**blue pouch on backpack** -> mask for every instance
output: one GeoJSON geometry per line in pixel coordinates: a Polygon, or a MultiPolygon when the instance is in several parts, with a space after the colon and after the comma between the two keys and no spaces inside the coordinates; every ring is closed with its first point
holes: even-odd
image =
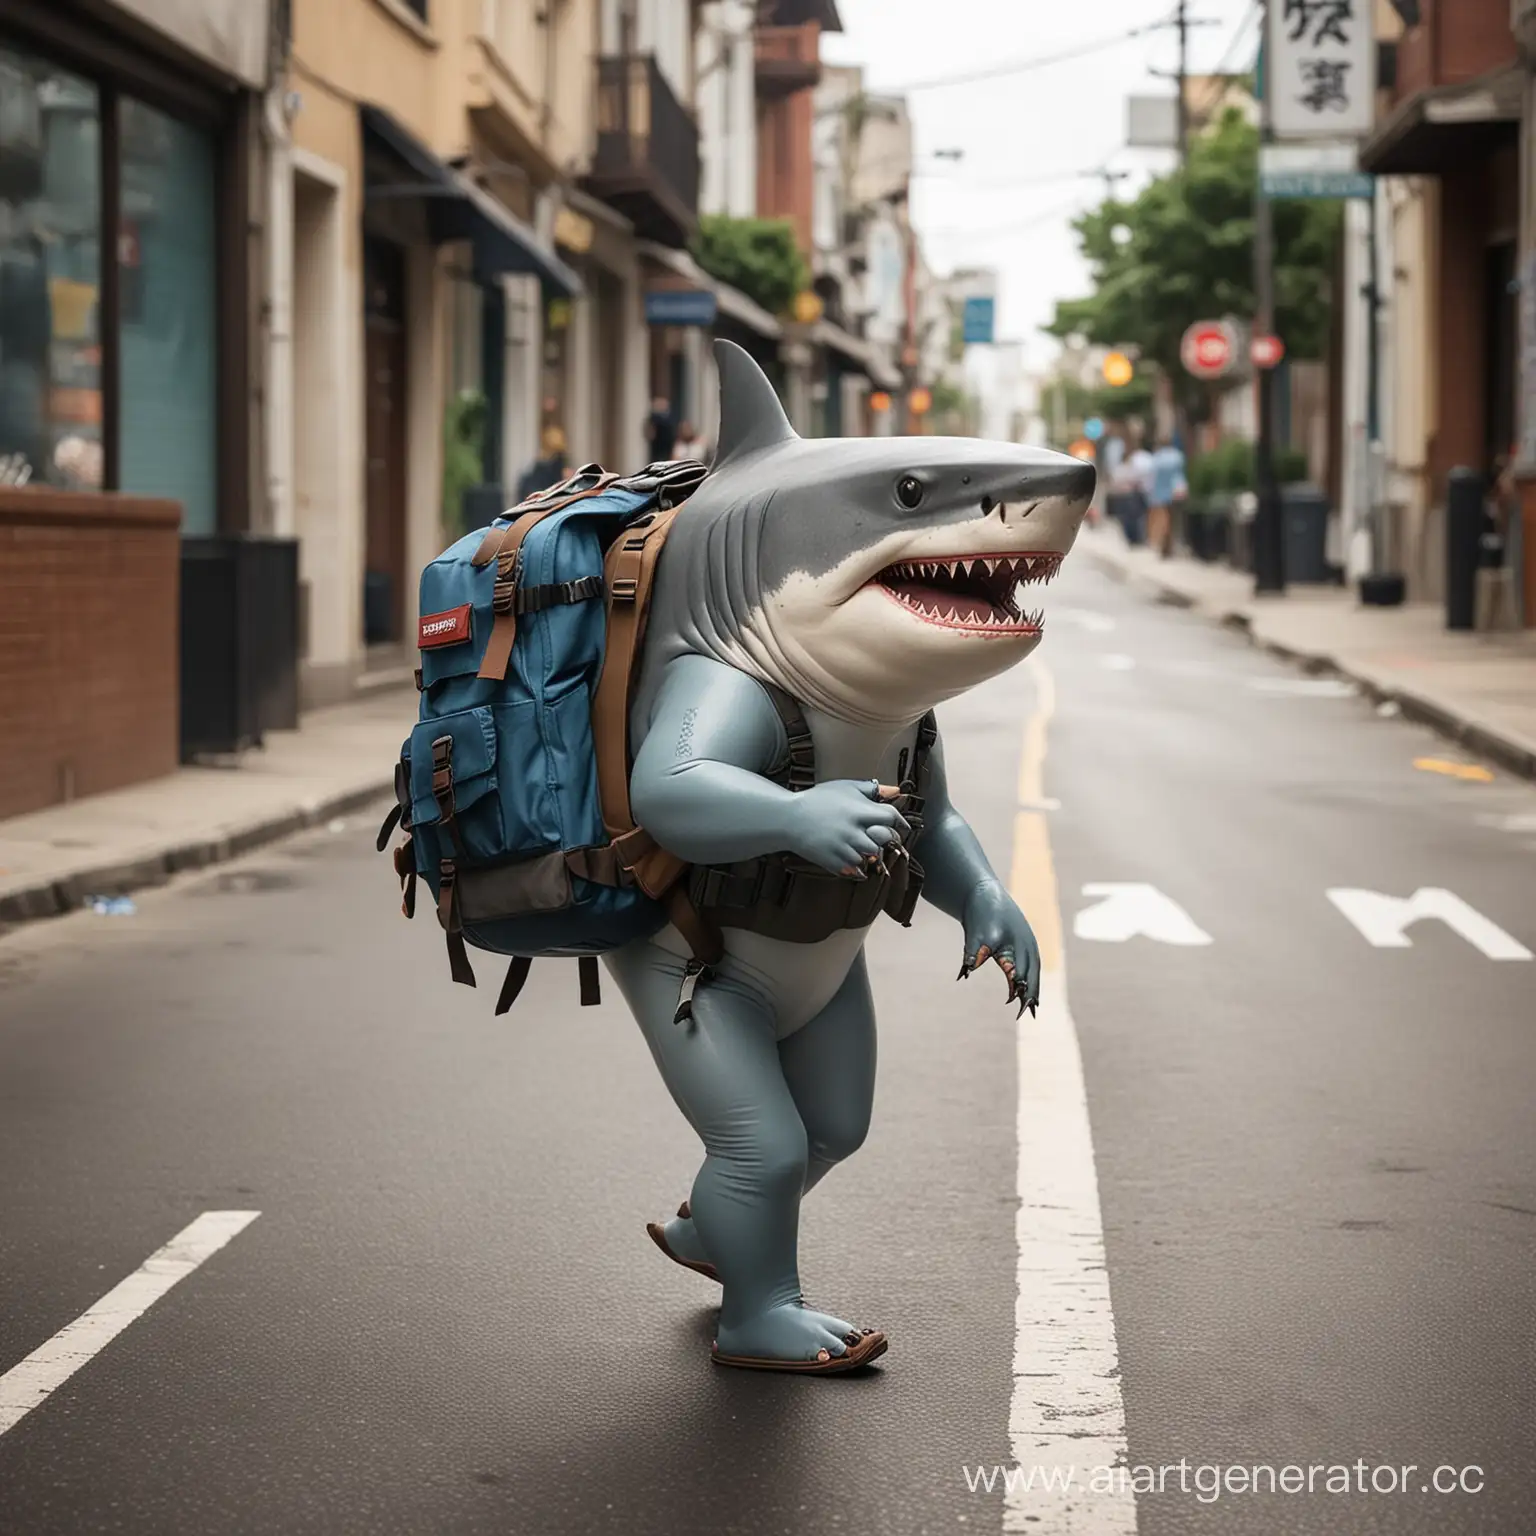
{"type": "Polygon", "coordinates": [[[629,687],[650,580],[671,513],[704,478],[705,466],[688,461],[654,465],[623,479],[591,465],[455,543],[426,567],[420,579],[419,721],[403,745],[395,776],[396,802],[378,837],[381,852],[397,822],[408,837],[394,852],[409,917],[418,879],[431,891],[447,941],[453,978],[474,986],[466,945],[513,957],[496,1011],[510,1008],[536,956],[574,956],[580,960],[582,1002],[598,1001],[595,956],[657,931],[669,920],[663,898],[682,867],[632,825],[627,798],[627,720],[629,687]]]}

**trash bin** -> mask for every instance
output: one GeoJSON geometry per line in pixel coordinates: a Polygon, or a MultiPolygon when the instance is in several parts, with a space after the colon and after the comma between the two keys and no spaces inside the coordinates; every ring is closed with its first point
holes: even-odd
{"type": "Polygon", "coordinates": [[[1482,542],[1486,517],[1483,476],[1471,468],[1457,467],[1450,472],[1447,485],[1445,584],[1446,629],[1454,631],[1470,631],[1475,627],[1477,571],[1482,557],[1482,542]]]}
{"type": "Polygon", "coordinates": [[[297,540],[251,535],[184,538],[182,542],[180,612],[180,748],[183,761],[198,754],[235,752],[260,744],[264,731],[296,728],[298,721],[299,598],[297,540]]]}
{"type": "Polygon", "coordinates": [[[1328,501],[1321,490],[1311,485],[1295,484],[1281,487],[1281,504],[1285,544],[1285,573],[1287,581],[1318,584],[1330,583],[1334,577],[1327,558],[1328,501]]]}

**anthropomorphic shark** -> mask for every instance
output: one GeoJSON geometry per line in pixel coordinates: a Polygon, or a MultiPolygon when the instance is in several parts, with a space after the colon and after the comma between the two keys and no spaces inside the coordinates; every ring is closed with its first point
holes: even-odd
{"type": "Polygon", "coordinates": [[[992,959],[1023,1007],[1038,1001],[1040,961],[1034,934],[947,794],[942,745],[932,736],[931,709],[1027,657],[1041,639],[1041,617],[1028,608],[1030,585],[1049,580],[1071,547],[1095,486],[1095,469],[1059,453],[961,438],[798,439],[769,383],[744,350],[718,342],[722,421],[714,466],[674,521],[659,563],[632,716],[632,805],[637,822],[663,847],[697,868],[729,873],[721,888],[767,870],[722,922],[724,958],[702,975],[677,927],[608,955],[607,964],[638,1020],[670,1093],[705,1145],[705,1160],[676,1218],[648,1230],[668,1256],[724,1285],[713,1358],[721,1364],[822,1373],[851,1369],[885,1352],[885,1335],[805,1305],[796,1259],[800,1199],[864,1140],[872,1109],[876,1027],[862,947],[875,915],[854,900],[865,881],[890,881],[897,865],[921,866],[923,897],[963,926],[963,976],[992,959]],[[679,997],[698,981],[689,1017],[678,1023],[679,997]],[[921,758],[921,804],[911,780],[921,758]]]}

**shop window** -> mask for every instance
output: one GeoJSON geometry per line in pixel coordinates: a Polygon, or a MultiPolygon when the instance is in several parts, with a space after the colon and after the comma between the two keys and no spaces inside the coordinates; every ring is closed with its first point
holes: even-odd
{"type": "Polygon", "coordinates": [[[0,484],[43,484],[75,489],[99,489],[103,483],[101,342],[99,329],[100,261],[99,98],[94,85],[38,57],[0,45],[0,484]]]}
{"type": "Polygon", "coordinates": [[[169,497],[182,503],[184,535],[211,535],[217,528],[217,298],[215,154],[209,135],[126,96],[119,103],[121,183],[119,237],[119,484],[125,491],[169,497]]]}

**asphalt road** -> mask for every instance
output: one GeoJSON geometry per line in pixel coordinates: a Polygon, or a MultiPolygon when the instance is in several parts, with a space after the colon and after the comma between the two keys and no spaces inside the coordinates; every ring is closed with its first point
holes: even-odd
{"type": "MultiPolygon", "coordinates": [[[[1001,1529],[1004,1496],[970,1491],[962,1469],[1009,1464],[1016,1290],[1016,1036],[999,977],[957,983],[959,935],[935,912],[871,945],[883,1036],[875,1125],[865,1148],[806,1202],[802,1264],[812,1302],[889,1332],[892,1352],[868,1375],[815,1382],[711,1367],[712,1286],[664,1262],[642,1230],[686,1194],[698,1153],[611,986],[600,1009],[578,1009],[572,965],[539,964],[511,1015],[491,1017],[498,970],[483,962],[478,992],[453,987],[431,916],[405,924],[362,816],[141,897],[134,917],[73,916],[0,938],[0,1374],[40,1348],[205,1211],[260,1212],[0,1437],[0,1533],[220,1533],[915,1533],[1001,1529]]],[[[1479,1466],[1480,1494],[1141,1494],[1142,1533],[1526,1532],[1536,1527],[1536,964],[1494,962],[1439,923],[1419,923],[1410,948],[1374,949],[1326,897],[1330,888],[1447,889],[1536,949],[1536,793],[1505,778],[1470,783],[1413,768],[1414,757],[1457,754],[1357,699],[1287,691],[1298,675],[1228,634],[1074,563],[1053,595],[1044,657],[1056,684],[1045,784],[1102,1206],[1131,1464],[1479,1466]],[[1154,885],[1212,940],[1192,947],[1072,936],[1103,881],[1154,885]]],[[[1010,866],[1020,743],[1036,688],[1021,671],[943,712],[953,789],[1002,871],[1010,866]]]]}

